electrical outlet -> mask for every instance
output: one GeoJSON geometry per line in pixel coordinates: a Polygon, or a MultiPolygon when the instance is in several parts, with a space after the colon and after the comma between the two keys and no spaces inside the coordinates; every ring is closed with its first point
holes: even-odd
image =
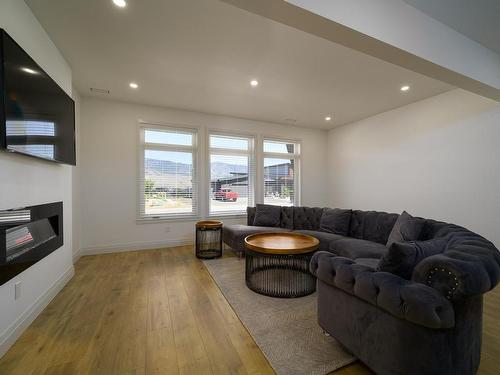
{"type": "Polygon", "coordinates": [[[170,233],[171,232],[171,228],[169,227],[165,227],[164,233],[165,232],[166,233],[170,233]]]}
{"type": "Polygon", "coordinates": [[[21,281],[20,281],[16,283],[15,284],[15,300],[18,300],[21,296],[21,281]]]}

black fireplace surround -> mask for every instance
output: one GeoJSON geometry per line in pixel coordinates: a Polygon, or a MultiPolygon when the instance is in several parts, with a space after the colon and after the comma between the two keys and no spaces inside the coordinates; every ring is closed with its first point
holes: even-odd
{"type": "Polygon", "coordinates": [[[63,202],[53,203],[8,210],[0,210],[0,285],[4,284],[63,245],[63,202]]]}

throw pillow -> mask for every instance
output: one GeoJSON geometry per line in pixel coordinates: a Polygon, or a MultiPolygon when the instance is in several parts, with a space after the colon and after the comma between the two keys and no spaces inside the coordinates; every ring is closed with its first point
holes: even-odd
{"type": "Polygon", "coordinates": [[[281,211],[281,207],[279,206],[261,204],[257,204],[256,207],[254,221],[253,225],[258,226],[279,227],[280,225],[281,211]]]}
{"type": "Polygon", "coordinates": [[[393,243],[386,254],[382,257],[378,266],[378,271],[387,272],[394,274],[406,279],[411,279],[413,271],[417,264],[426,257],[442,253],[446,246],[446,241],[442,239],[432,239],[434,240],[422,241],[400,242],[393,243]]]}
{"type": "Polygon", "coordinates": [[[324,208],[320,221],[320,230],[330,233],[346,236],[348,235],[352,212],[353,211],[349,209],[329,208],[324,208]]]}
{"type": "Polygon", "coordinates": [[[413,241],[418,240],[418,238],[425,222],[421,219],[418,219],[413,217],[405,211],[398,217],[389,235],[388,240],[386,245],[389,249],[393,243],[398,242],[413,241]]]}

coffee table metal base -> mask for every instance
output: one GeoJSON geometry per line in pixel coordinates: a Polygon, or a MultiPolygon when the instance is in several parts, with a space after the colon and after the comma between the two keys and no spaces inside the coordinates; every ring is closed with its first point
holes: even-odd
{"type": "Polygon", "coordinates": [[[294,255],[287,255],[265,254],[246,249],[245,268],[245,277],[247,287],[257,293],[271,297],[286,298],[293,298],[302,297],[314,293],[316,289],[316,278],[309,271],[309,263],[313,253],[294,255]]]}

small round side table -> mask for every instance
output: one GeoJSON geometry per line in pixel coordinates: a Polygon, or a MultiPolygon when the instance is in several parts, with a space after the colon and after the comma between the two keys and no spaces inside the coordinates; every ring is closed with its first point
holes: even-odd
{"type": "Polygon", "coordinates": [[[196,222],[196,257],[202,259],[211,259],[223,256],[222,255],[222,234],[223,222],[216,220],[207,220],[203,221],[196,222]]]}

